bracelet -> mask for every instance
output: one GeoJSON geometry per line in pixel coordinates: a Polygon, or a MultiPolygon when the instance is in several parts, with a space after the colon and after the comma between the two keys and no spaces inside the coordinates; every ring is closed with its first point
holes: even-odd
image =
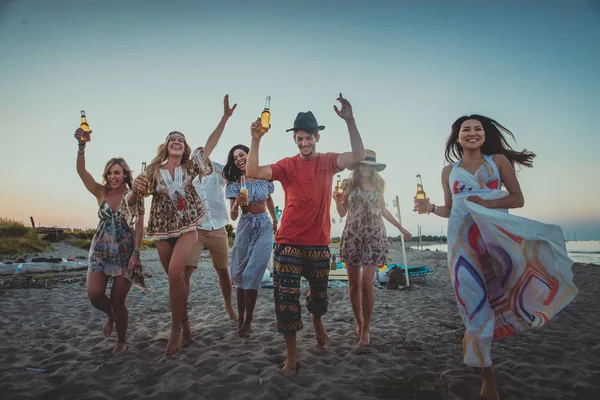
{"type": "Polygon", "coordinates": [[[85,152],[85,150],[81,150],[76,153],[79,155],[83,155],[85,152]]]}
{"type": "Polygon", "coordinates": [[[434,213],[435,215],[435,211],[436,207],[435,204],[432,204],[432,209],[429,213],[428,211],[428,214],[434,213]]]}
{"type": "Polygon", "coordinates": [[[141,254],[140,250],[139,248],[135,248],[132,253],[132,256],[137,256],[137,258],[139,258],[141,254]]]}

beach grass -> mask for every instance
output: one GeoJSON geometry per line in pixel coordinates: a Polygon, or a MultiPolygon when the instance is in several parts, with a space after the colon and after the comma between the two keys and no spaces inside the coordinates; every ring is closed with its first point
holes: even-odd
{"type": "Polygon", "coordinates": [[[70,242],[73,246],[86,250],[89,250],[91,244],[91,240],[89,239],[71,239],[70,242]]]}
{"type": "Polygon", "coordinates": [[[51,244],[48,242],[37,238],[34,229],[26,226],[21,222],[6,218],[0,217],[0,255],[10,255],[42,252],[51,248],[51,244]]]}
{"type": "Polygon", "coordinates": [[[87,230],[79,229],[72,229],[64,232],[64,236],[62,236],[66,239],[86,239],[90,241],[93,237],[95,233],[95,229],[85,229],[87,230]]]}

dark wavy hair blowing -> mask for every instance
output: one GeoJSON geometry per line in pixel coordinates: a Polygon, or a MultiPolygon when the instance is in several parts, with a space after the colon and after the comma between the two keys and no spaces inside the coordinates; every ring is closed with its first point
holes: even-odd
{"type": "Polygon", "coordinates": [[[243,150],[247,154],[249,153],[249,149],[246,145],[239,144],[231,148],[228,154],[227,161],[223,169],[222,176],[229,182],[237,182],[239,178],[243,175],[242,171],[238,168],[234,161],[234,152],[239,149],[243,150]]]}
{"type": "Polygon", "coordinates": [[[533,167],[533,160],[536,154],[525,149],[521,151],[515,151],[508,143],[503,132],[515,140],[514,136],[511,131],[492,119],[481,115],[473,114],[474,115],[465,116],[458,118],[452,125],[451,133],[446,142],[445,157],[447,162],[452,163],[462,158],[463,154],[462,146],[458,143],[458,139],[461,126],[466,120],[473,119],[479,121],[482,125],[485,135],[485,139],[480,152],[486,155],[502,154],[507,157],[513,166],[516,163],[522,166],[529,167],[533,167]]]}

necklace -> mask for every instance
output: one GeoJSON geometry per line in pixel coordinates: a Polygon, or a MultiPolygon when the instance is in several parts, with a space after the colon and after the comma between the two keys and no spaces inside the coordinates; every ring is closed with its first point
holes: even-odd
{"type": "Polygon", "coordinates": [[[165,169],[160,169],[160,172],[169,192],[169,195],[176,210],[177,216],[180,217],[183,215],[183,210],[185,207],[185,188],[183,184],[183,175],[181,166],[174,168],[174,178],[172,178],[170,172],[165,169]]]}

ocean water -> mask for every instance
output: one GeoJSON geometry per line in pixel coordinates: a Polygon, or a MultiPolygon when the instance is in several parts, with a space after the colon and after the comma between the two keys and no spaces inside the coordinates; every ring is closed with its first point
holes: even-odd
{"type": "MultiPolygon", "coordinates": [[[[584,263],[591,263],[600,265],[600,241],[569,241],[565,243],[569,257],[575,262],[584,263]]],[[[428,249],[432,251],[447,251],[447,246],[444,242],[443,244],[436,244],[423,246],[423,249],[428,249]]],[[[418,246],[416,244],[411,242],[409,246],[415,248],[418,246]]]]}

